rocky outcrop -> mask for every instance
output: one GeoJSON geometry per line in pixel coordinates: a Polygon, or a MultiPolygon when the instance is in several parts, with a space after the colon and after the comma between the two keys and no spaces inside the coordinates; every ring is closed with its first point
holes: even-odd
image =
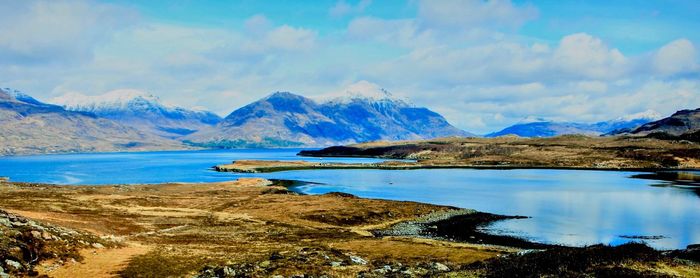
{"type": "Polygon", "coordinates": [[[78,251],[84,248],[103,248],[109,246],[115,246],[114,242],[101,239],[91,234],[37,222],[15,214],[0,210],[0,276],[7,275],[12,275],[20,277],[26,275],[37,275],[33,268],[43,261],[51,259],[55,260],[59,263],[71,261],[80,261],[82,258],[78,251]]]}

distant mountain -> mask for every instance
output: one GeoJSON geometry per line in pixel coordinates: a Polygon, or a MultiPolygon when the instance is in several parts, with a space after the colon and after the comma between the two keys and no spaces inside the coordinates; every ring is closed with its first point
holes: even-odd
{"type": "Polygon", "coordinates": [[[641,135],[646,135],[656,133],[667,134],[673,136],[679,136],[691,134],[697,134],[700,129],[700,108],[692,110],[680,110],[668,117],[655,121],[647,123],[629,132],[630,134],[641,135]]]}
{"type": "Polygon", "coordinates": [[[644,112],[626,116],[613,120],[593,123],[557,122],[540,119],[530,119],[526,120],[497,132],[487,134],[486,137],[495,137],[507,135],[517,135],[523,137],[548,137],[569,134],[581,134],[594,136],[633,129],[661,117],[657,112],[649,110],[644,112]]]}
{"type": "Polygon", "coordinates": [[[169,138],[175,138],[190,134],[204,128],[215,125],[222,120],[218,115],[207,111],[197,111],[163,104],[158,97],[137,90],[116,90],[100,96],[87,96],[80,94],[72,93],[53,99],[52,102],[56,103],[71,111],[87,112],[125,124],[141,130],[169,138]]]}
{"type": "Polygon", "coordinates": [[[133,151],[163,149],[180,149],[185,148],[181,143],[139,131],[135,129],[104,118],[100,118],[91,113],[67,111],[63,107],[44,103],[35,99],[28,95],[16,90],[5,88],[0,90],[0,155],[71,152],[114,151],[133,151]]]}
{"type": "Polygon", "coordinates": [[[288,92],[277,92],[234,111],[216,126],[184,137],[189,142],[196,145],[210,147],[266,147],[323,146],[381,140],[397,140],[420,139],[451,136],[471,136],[471,134],[456,128],[451,125],[440,115],[426,108],[415,107],[404,101],[395,98],[384,89],[374,88],[371,92],[364,94],[352,91],[343,96],[319,102],[288,92]]]}

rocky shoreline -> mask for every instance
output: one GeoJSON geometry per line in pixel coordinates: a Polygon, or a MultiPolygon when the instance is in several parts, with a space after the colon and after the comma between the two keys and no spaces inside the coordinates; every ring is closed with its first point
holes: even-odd
{"type": "Polygon", "coordinates": [[[4,273],[19,276],[34,274],[61,277],[91,277],[114,275],[125,277],[385,277],[502,277],[505,273],[525,277],[536,276],[601,276],[596,274],[666,277],[671,276],[691,276],[700,274],[700,248],[690,246],[685,250],[661,252],[642,245],[629,244],[617,247],[595,246],[580,248],[543,245],[507,237],[492,236],[478,230],[481,225],[511,217],[421,203],[366,199],[343,193],[316,195],[295,194],[286,188],[295,186],[293,181],[253,179],[241,179],[233,182],[189,184],[168,184],[120,186],[74,186],[5,182],[0,187],[0,208],[8,220],[0,223],[0,243],[0,263],[4,273]]]}

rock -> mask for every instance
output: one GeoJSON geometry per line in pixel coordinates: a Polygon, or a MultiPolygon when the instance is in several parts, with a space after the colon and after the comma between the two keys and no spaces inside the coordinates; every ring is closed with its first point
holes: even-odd
{"type": "Polygon", "coordinates": [[[223,267],[223,270],[222,270],[225,277],[234,276],[235,274],[235,270],[232,268],[228,266],[223,267]]]}
{"type": "Polygon", "coordinates": [[[94,243],[90,245],[92,246],[92,247],[97,249],[101,249],[105,247],[102,244],[98,243],[94,243]]]}
{"type": "Polygon", "coordinates": [[[342,264],[342,262],[334,261],[335,262],[331,262],[331,266],[334,267],[340,267],[342,264]]]}
{"type": "Polygon", "coordinates": [[[360,257],[356,256],[349,256],[350,259],[353,264],[360,265],[366,265],[367,263],[367,261],[360,257]]]}
{"type": "Polygon", "coordinates": [[[41,237],[45,240],[53,240],[54,238],[51,234],[46,231],[45,231],[41,233],[41,237]]]}
{"type": "Polygon", "coordinates": [[[21,263],[11,260],[5,260],[5,265],[9,268],[16,270],[14,271],[19,271],[23,269],[23,267],[21,263]]]}
{"type": "Polygon", "coordinates": [[[7,250],[8,254],[12,257],[19,258],[23,257],[23,252],[21,248],[16,246],[12,247],[7,250]]]}
{"type": "Polygon", "coordinates": [[[389,265],[384,265],[382,268],[376,269],[373,271],[381,274],[386,274],[392,272],[392,267],[389,265]]]}
{"type": "Polygon", "coordinates": [[[266,261],[260,262],[258,265],[259,267],[264,268],[268,268],[270,266],[271,262],[267,260],[266,261]]]}
{"type": "Polygon", "coordinates": [[[450,271],[450,268],[447,266],[443,264],[437,262],[433,264],[433,269],[441,272],[445,272],[450,271]]]}
{"type": "Polygon", "coordinates": [[[6,226],[7,227],[11,227],[11,223],[8,219],[4,218],[0,218],[0,225],[6,226]]]}
{"type": "Polygon", "coordinates": [[[285,258],[280,254],[281,253],[274,251],[276,252],[274,252],[270,255],[269,260],[277,260],[285,258]]]}
{"type": "Polygon", "coordinates": [[[42,237],[42,236],[41,232],[37,231],[32,231],[30,232],[32,236],[33,237],[37,239],[41,239],[42,237]]]}

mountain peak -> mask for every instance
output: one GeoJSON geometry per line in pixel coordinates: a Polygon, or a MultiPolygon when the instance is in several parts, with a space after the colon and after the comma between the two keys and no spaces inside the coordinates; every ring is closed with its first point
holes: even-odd
{"type": "Polygon", "coordinates": [[[155,106],[167,107],[166,105],[162,104],[159,98],[153,95],[142,91],[129,89],[121,89],[117,90],[111,91],[102,95],[90,96],[79,93],[72,92],[56,98],[52,99],[53,102],[63,106],[71,110],[92,111],[97,110],[103,110],[107,109],[112,110],[120,110],[127,109],[132,105],[138,103],[142,105],[147,104],[155,106]]]}
{"type": "Polygon", "coordinates": [[[523,124],[541,122],[553,122],[550,120],[548,120],[544,118],[531,115],[530,115],[523,118],[519,121],[518,120],[517,124],[523,124]]]}
{"type": "Polygon", "coordinates": [[[377,84],[364,80],[348,85],[345,89],[325,95],[319,97],[321,101],[332,103],[349,103],[355,101],[380,102],[392,102],[402,106],[412,106],[408,100],[394,96],[392,93],[377,84]]]}
{"type": "Polygon", "coordinates": [[[304,97],[290,92],[282,91],[278,91],[271,94],[264,98],[265,100],[274,99],[297,99],[304,98],[304,97]]]}
{"type": "Polygon", "coordinates": [[[46,104],[42,102],[37,100],[31,96],[21,91],[15,89],[9,88],[0,88],[0,92],[6,94],[9,98],[22,102],[37,105],[46,105],[46,104]]]}
{"type": "Polygon", "coordinates": [[[654,110],[649,109],[649,110],[628,115],[617,118],[616,121],[624,121],[643,120],[652,120],[650,121],[661,119],[663,116],[658,112],[654,110]]]}

